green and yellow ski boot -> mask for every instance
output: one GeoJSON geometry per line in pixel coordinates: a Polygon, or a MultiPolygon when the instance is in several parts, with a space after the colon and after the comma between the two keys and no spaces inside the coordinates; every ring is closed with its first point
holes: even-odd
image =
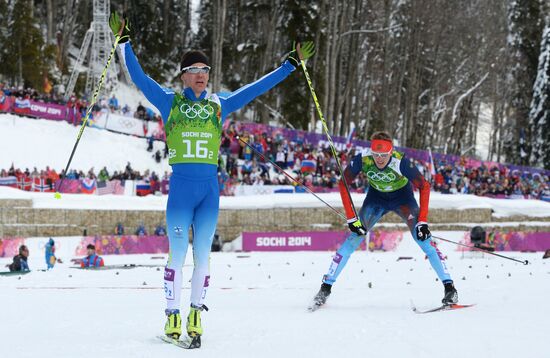
{"type": "Polygon", "coordinates": [[[200,348],[201,344],[201,338],[200,338],[203,333],[201,322],[201,311],[205,310],[208,311],[208,309],[205,305],[197,306],[192,304],[190,310],[189,314],[187,318],[187,327],[186,325],[188,335],[191,340],[190,347],[188,348],[200,348]]]}
{"type": "Polygon", "coordinates": [[[182,331],[181,318],[180,312],[178,309],[174,309],[170,310],[168,308],[165,312],[167,317],[167,320],[165,326],[165,334],[169,337],[178,340],[181,335],[182,331]]]}

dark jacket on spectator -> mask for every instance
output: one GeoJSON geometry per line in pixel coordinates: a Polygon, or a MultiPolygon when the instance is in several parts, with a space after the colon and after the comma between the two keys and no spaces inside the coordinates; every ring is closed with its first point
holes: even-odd
{"type": "Polygon", "coordinates": [[[14,256],[12,264],[9,265],[9,269],[11,272],[22,271],[30,271],[27,261],[27,257],[24,256],[20,254],[14,256]]]}

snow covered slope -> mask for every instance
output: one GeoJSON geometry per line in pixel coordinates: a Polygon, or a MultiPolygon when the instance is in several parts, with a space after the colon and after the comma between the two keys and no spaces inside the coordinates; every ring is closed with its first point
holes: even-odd
{"type": "MultiPolygon", "coordinates": [[[[64,122],[60,122],[16,116],[11,114],[0,114],[0,168],[8,169],[13,163],[16,167],[42,170],[48,165],[59,171],[65,167],[74,144],[80,127],[75,127],[64,122]]],[[[154,170],[159,174],[169,169],[167,159],[159,164],[155,162],[151,153],[146,151],[147,144],[145,139],[136,137],[118,134],[94,128],[87,127],[82,136],[71,165],[71,169],[79,169],[86,172],[93,166],[97,172],[106,165],[109,170],[123,170],[129,161],[134,170],[143,171],[147,169],[154,170]]],[[[155,142],[154,149],[163,151],[165,145],[160,142],[155,142]]]]}

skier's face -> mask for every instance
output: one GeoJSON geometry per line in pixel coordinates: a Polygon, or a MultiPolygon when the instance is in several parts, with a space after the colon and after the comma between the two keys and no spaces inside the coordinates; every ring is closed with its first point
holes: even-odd
{"type": "MultiPolygon", "coordinates": [[[[181,76],[181,78],[184,83],[184,87],[190,87],[196,95],[202,93],[206,88],[208,83],[209,77],[209,73],[196,73],[184,72],[181,76]]],[[[195,63],[190,67],[207,67],[207,65],[203,63],[195,63]]]]}
{"type": "Polygon", "coordinates": [[[372,152],[372,153],[376,166],[380,169],[384,168],[388,163],[391,158],[391,150],[390,152],[382,153],[372,152]]]}

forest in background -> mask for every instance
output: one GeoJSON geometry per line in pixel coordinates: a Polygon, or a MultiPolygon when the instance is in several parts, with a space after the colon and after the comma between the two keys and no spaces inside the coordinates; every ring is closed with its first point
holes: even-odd
{"type": "MultiPolygon", "coordinates": [[[[200,49],[209,54],[213,69],[210,79],[213,91],[233,91],[279,66],[291,49],[293,40],[314,40],[318,51],[307,64],[330,131],[335,135],[348,135],[353,122],[358,138],[368,138],[375,130],[388,130],[404,146],[448,153],[473,155],[480,119],[483,113],[491,113],[492,128],[488,156],[480,159],[550,168],[550,6],[547,0],[331,0],[307,1],[255,0],[188,0],[111,0],[111,9],[126,13],[132,26],[132,44],[145,71],[160,83],[167,86],[180,85],[176,76],[182,54],[189,49],[200,49]]],[[[45,77],[54,84],[67,83],[74,59],[93,17],[91,0],[0,0],[0,82],[42,89],[45,77]]],[[[317,115],[303,75],[294,75],[247,107],[247,119],[264,123],[272,121],[297,129],[315,130],[317,115]]]]}

